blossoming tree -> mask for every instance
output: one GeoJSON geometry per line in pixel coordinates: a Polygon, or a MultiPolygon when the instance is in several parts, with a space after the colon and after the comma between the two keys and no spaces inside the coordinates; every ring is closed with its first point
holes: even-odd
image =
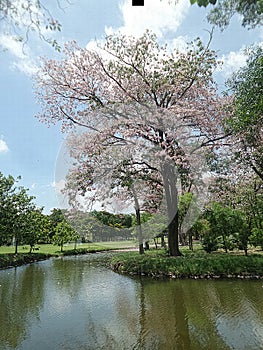
{"type": "MultiPolygon", "coordinates": [[[[116,34],[107,37],[104,45],[93,51],[80,47],[74,42],[67,44],[64,51],[65,60],[45,60],[36,80],[36,91],[42,110],[38,118],[49,123],[61,122],[63,132],[78,126],[84,131],[71,145],[71,149],[82,170],[79,177],[79,187],[85,192],[90,186],[90,178],[96,178],[96,171],[101,179],[103,167],[105,176],[110,173],[105,164],[109,164],[108,160],[114,149],[129,148],[151,170],[155,169],[162,183],[167,210],[168,224],[168,248],[171,256],[181,256],[178,241],[178,189],[179,183],[190,188],[192,184],[200,180],[204,164],[204,156],[203,149],[209,150],[220,146],[225,137],[223,123],[228,111],[225,107],[226,100],[218,96],[213,82],[212,73],[217,64],[215,53],[206,46],[198,39],[189,44],[188,48],[183,52],[159,45],[154,34],[148,31],[141,37],[137,38],[116,34]]],[[[113,170],[120,162],[120,158],[110,164],[113,170]]]]}

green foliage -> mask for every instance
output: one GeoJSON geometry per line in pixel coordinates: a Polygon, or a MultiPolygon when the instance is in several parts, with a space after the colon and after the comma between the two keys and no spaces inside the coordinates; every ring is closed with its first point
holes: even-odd
{"type": "Polygon", "coordinates": [[[259,45],[246,50],[247,57],[247,61],[245,66],[241,68],[228,80],[227,85],[229,89],[235,96],[235,112],[234,117],[230,120],[232,128],[236,131],[246,131],[248,127],[253,132],[253,126],[258,125],[258,123],[262,122],[263,98],[262,94],[263,84],[263,50],[259,45]]]}
{"type": "Polygon", "coordinates": [[[204,218],[201,216],[194,224],[192,228],[192,232],[195,237],[195,239],[198,239],[203,237],[210,232],[210,226],[209,221],[204,218]]]}
{"type": "Polygon", "coordinates": [[[30,246],[30,253],[36,243],[38,243],[41,238],[46,235],[47,219],[47,217],[43,214],[42,214],[41,210],[32,210],[27,214],[26,221],[27,219],[27,224],[24,232],[25,236],[22,243],[25,244],[29,244],[30,246]]]}
{"type": "Polygon", "coordinates": [[[42,253],[20,253],[18,254],[0,254],[0,268],[7,268],[11,266],[20,266],[26,264],[31,263],[42,260],[48,259],[50,256],[50,254],[42,253]]]}
{"type": "Polygon", "coordinates": [[[190,0],[191,5],[195,4],[196,2],[200,7],[202,6],[206,7],[207,6],[210,4],[215,5],[217,1],[218,0],[190,0]]]}
{"type": "MultiPolygon", "coordinates": [[[[151,213],[146,212],[142,212],[141,215],[141,222],[142,236],[144,240],[144,241],[148,241],[153,238],[158,236],[159,237],[167,228],[167,221],[166,216],[165,216],[161,214],[156,214],[152,215],[151,213]]],[[[135,218],[134,219],[134,225],[136,225],[137,224],[135,218]]],[[[134,234],[136,234],[135,229],[136,231],[136,227],[134,230],[134,234]]]]}
{"type": "Polygon", "coordinates": [[[64,222],[59,222],[56,227],[56,232],[52,239],[54,244],[59,245],[61,249],[61,253],[63,250],[63,245],[68,242],[73,241],[74,241],[79,237],[77,233],[75,231],[67,222],[63,221],[64,222]]]}
{"type": "Polygon", "coordinates": [[[202,240],[202,246],[204,250],[208,253],[210,253],[217,250],[219,247],[218,239],[216,235],[210,232],[205,234],[202,240]]]}
{"type": "Polygon", "coordinates": [[[49,216],[48,214],[47,227],[48,230],[46,240],[45,244],[46,243],[51,243],[52,241],[53,236],[56,234],[56,228],[58,224],[62,222],[66,222],[65,212],[66,211],[59,208],[53,208],[50,214],[49,216]]]}
{"type": "Polygon", "coordinates": [[[241,140],[240,145],[240,149],[236,153],[236,158],[241,160],[245,164],[251,167],[256,174],[263,180],[263,138],[262,134],[263,122],[262,114],[263,106],[263,49],[258,45],[247,50],[247,54],[248,56],[246,66],[238,70],[227,83],[229,90],[233,93],[235,98],[234,103],[234,115],[228,121],[229,127],[237,137],[241,140]]]}
{"type": "Polygon", "coordinates": [[[94,217],[100,222],[104,225],[112,227],[121,228],[130,228],[132,225],[132,215],[130,214],[116,214],[110,213],[106,211],[94,211],[90,214],[94,217]]]}
{"type": "Polygon", "coordinates": [[[7,243],[10,240],[9,229],[8,210],[11,204],[10,203],[10,199],[13,194],[15,190],[14,186],[16,182],[16,180],[10,175],[6,177],[1,173],[0,174],[0,245],[7,243]]]}
{"type": "Polygon", "coordinates": [[[261,250],[263,250],[263,223],[262,221],[261,228],[253,228],[252,231],[252,235],[250,237],[250,243],[254,246],[256,247],[259,246],[261,247],[261,250]]]}
{"type": "Polygon", "coordinates": [[[179,232],[181,243],[186,246],[187,237],[185,236],[188,235],[188,241],[191,246],[190,242],[192,242],[192,234],[194,233],[197,226],[195,228],[193,227],[196,222],[196,221],[201,214],[201,212],[197,202],[197,196],[191,192],[187,192],[182,195],[179,198],[178,212],[179,216],[179,232]]]}
{"type": "Polygon", "coordinates": [[[203,243],[203,248],[208,252],[212,252],[221,246],[225,251],[232,250],[238,247],[244,249],[246,252],[248,243],[249,231],[246,222],[245,216],[243,212],[237,209],[233,209],[229,207],[223,205],[219,203],[214,202],[207,208],[205,214],[205,218],[209,221],[210,229],[208,233],[204,236],[203,243]]]}
{"type": "Polygon", "coordinates": [[[30,216],[32,212],[36,210],[36,206],[33,202],[34,197],[28,195],[28,190],[21,186],[17,187],[16,184],[20,178],[16,179],[16,180],[10,175],[6,177],[0,172],[0,195],[1,199],[0,210],[0,243],[10,244],[13,239],[15,242],[15,252],[17,252],[17,247],[19,243],[23,243],[25,240],[29,239],[29,236],[33,237],[31,228],[32,224],[32,221],[30,216]]]}
{"type": "Polygon", "coordinates": [[[261,276],[263,275],[263,261],[262,256],[255,255],[243,256],[220,254],[211,254],[207,255],[205,252],[187,254],[183,257],[172,258],[159,251],[150,251],[152,252],[147,252],[143,255],[139,255],[135,253],[131,253],[118,254],[111,259],[111,266],[116,272],[157,277],[188,278],[230,277],[261,276]]]}
{"type": "MultiPolygon", "coordinates": [[[[250,0],[252,1],[244,0],[218,0],[215,7],[211,10],[208,16],[208,21],[212,24],[216,25],[223,29],[228,26],[230,22],[232,17],[237,13],[242,19],[242,26],[250,28],[254,28],[263,24],[263,15],[262,17],[263,9],[263,0],[250,0]]],[[[201,1],[205,7],[209,1],[201,1]]]]}
{"type": "Polygon", "coordinates": [[[191,5],[196,4],[201,7],[206,7],[211,4],[211,5],[215,5],[211,10],[207,18],[210,23],[224,29],[228,26],[230,22],[232,17],[237,13],[242,19],[242,26],[250,28],[254,28],[263,24],[263,0],[200,0],[190,0],[191,5]]]}

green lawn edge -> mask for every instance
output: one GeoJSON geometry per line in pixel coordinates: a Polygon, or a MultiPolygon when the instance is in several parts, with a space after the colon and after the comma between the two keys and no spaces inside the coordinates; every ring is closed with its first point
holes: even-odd
{"type": "Polygon", "coordinates": [[[48,259],[52,257],[58,257],[110,251],[114,250],[115,254],[108,259],[107,266],[117,273],[130,275],[145,276],[156,278],[192,278],[196,279],[213,278],[226,278],[263,279],[263,254],[252,253],[247,256],[236,254],[216,252],[212,254],[205,253],[204,251],[198,250],[192,252],[185,250],[183,257],[169,257],[164,250],[155,250],[145,251],[145,254],[141,255],[136,251],[117,252],[120,249],[129,249],[113,243],[109,245],[91,244],[84,248],[71,249],[71,246],[66,248],[62,253],[58,250],[54,251],[54,247],[39,247],[42,252],[36,251],[31,253],[25,252],[20,252],[17,254],[9,253],[1,254],[0,248],[0,269],[5,269],[48,259]]]}
{"type": "Polygon", "coordinates": [[[85,248],[69,249],[62,252],[58,251],[54,253],[48,254],[50,253],[43,253],[37,252],[27,253],[29,252],[15,254],[11,253],[0,254],[0,269],[4,269],[8,268],[15,267],[50,259],[50,258],[67,256],[76,255],[80,255],[92,253],[103,252],[112,250],[114,248],[102,247],[93,247],[91,248],[85,248]]]}
{"type": "Polygon", "coordinates": [[[112,257],[110,264],[112,270],[118,273],[141,276],[147,276],[155,278],[190,278],[195,279],[216,278],[234,278],[263,279],[263,256],[259,254],[255,254],[247,256],[236,255],[221,253],[214,254],[200,253],[187,254],[181,257],[169,257],[163,252],[147,252],[142,255],[132,252],[121,253],[112,257]]]}

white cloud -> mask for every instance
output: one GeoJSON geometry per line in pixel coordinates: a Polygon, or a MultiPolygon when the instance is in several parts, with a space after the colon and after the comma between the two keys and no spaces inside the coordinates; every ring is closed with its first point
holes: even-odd
{"type": "Polygon", "coordinates": [[[10,35],[5,34],[1,34],[0,39],[0,45],[5,49],[9,51],[10,53],[18,58],[23,59],[27,56],[25,54],[23,51],[22,43],[10,35]]]}
{"type": "Polygon", "coordinates": [[[7,144],[4,140],[0,139],[0,153],[5,153],[9,151],[8,145],[7,144]]]}
{"type": "Polygon", "coordinates": [[[221,71],[225,78],[226,78],[230,77],[233,73],[246,64],[246,61],[247,57],[245,54],[243,49],[240,50],[236,52],[232,51],[227,54],[222,56],[220,59],[223,63],[222,67],[217,70],[221,71]]]}
{"type": "Polygon", "coordinates": [[[55,188],[55,189],[58,194],[61,193],[61,192],[65,187],[66,182],[64,181],[66,180],[62,179],[56,182],[54,181],[51,186],[54,188],[55,188]]]}
{"type": "Polygon", "coordinates": [[[23,47],[23,43],[15,39],[13,36],[5,34],[1,34],[0,37],[0,45],[3,49],[8,51],[9,53],[15,57],[15,61],[12,62],[10,66],[13,69],[17,69],[23,73],[30,76],[35,73],[36,73],[37,69],[37,66],[35,61],[34,63],[33,55],[31,51],[30,51],[28,47],[27,48],[23,47]]]}
{"type": "Polygon", "coordinates": [[[31,76],[37,72],[39,68],[37,67],[35,62],[31,59],[27,57],[26,59],[20,61],[14,62],[13,61],[12,67],[19,70],[20,71],[25,74],[29,76],[31,76]]]}
{"type": "MultiPolygon", "coordinates": [[[[131,6],[131,0],[122,0],[119,7],[123,21],[123,26],[114,28],[105,26],[105,34],[110,35],[116,33],[121,33],[125,35],[131,35],[135,37],[139,37],[143,35],[147,28],[157,35],[158,38],[168,43],[171,50],[176,49],[183,51],[186,49],[188,39],[187,36],[181,36],[175,37],[176,32],[186,16],[190,7],[190,3],[189,0],[179,0],[175,3],[168,0],[152,0],[146,1],[143,7],[137,6],[131,6]],[[171,39],[168,38],[170,35],[171,39]]],[[[109,59],[109,54],[99,47],[103,47],[104,39],[90,40],[85,47],[89,50],[99,52],[104,59],[109,59]]]]}
{"type": "Polygon", "coordinates": [[[171,32],[175,33],[185,17],[190,7],[190,3],[189,0],[179,0],[177,4],[169,4],[169,0],[153,0],[145,1],[145,5],[143,7],[137,6],[131,6],[131,0],[123,0],[119,7],[123,18],[124,25],[119,28],[106,27],[105,31],[107,35],[111,34],[114,32],[119,31],[124,34],[128,35],[132,35],[137,37],[142,35],[146,29],[150,29],[160,38],[164,37],[165,32],[171,32]]]}
{"type": "Polygon", "coordinates": [[[184,52],[187,48],[187,41],[189,41],[186,36],[179,36],[175,38],[170,42],[170,45],[173,50],[174,48],[184,52]]]}

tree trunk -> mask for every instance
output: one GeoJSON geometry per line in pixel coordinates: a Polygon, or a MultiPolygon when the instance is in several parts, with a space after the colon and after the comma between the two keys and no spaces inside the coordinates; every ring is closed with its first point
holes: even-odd
{"type": "Polygon", "coordinates": [[[172,256],[181,256],[182,254],[179,249],[178,232],[178,214],[177,212],[174,216],[174,218],[169,222],[168,227],[168,245],[169,255],[172,256]]]}
{"type": "Polygon", "coordinates": [[[244,249],[245,255],[246,256],[248,256],[248,250],[247,245],[244,249]]]}
{"type": "Polygon", "coordinates": [[[189,235],[189,249],[193,251],[193,241],[192,232],[190,228],[188,235],[189,235]]]}
{"type": "Polygon", "coordinates": [[[176,182],[177,182],[177,176],[174,164],[173,164],[167,162],[163,164],[162,174],[167,206],[168,220],[168,248],[170,256],[181,256],[182,254],[179,249],[179,242],[178,238],[179,232],[179,226],[178,203],[178,194],[176,182]]]}
{"type": "Polygon", "coordinates": [[[226,254],[227,252],[228,254],[228,250],[226,240],[225,235],[222,235],[223,239],[223,246],[226,254]]]}
{"type": "Polygon", "coordinates": [[[140,209],[136,209],[136,218],[137,226],[137,230],[139,245],[139,252],[140,254],[144,254],[143,242],[142,235],[141,222],[140,213],[140,209]]]}
{"type": "Polygon", "coordinates": [[[141,221],[140,208],[138,198],[134,189],[133,187],[132,189],[133,195],[135,203],[135,208],[136,218],[137,228],[136,226],[137,231],[139,246],[139,254],[144,254],[143,241],[142,234],[141,221]]]}
{"type": "Polygon", "coordinates": [[[187,244],[186,234],[183,232],[181,227],[180,226],[179,224],[179,240],[182,246],[186,246],[187,244]]]}
{"type": "Polygon", "coordinates": [[[17,238],[15,238],[15,254],[19,253],[18,252],[18,243],[19,243],[17,238]]]}
{"type": "Polygon", "coordinates": [[[164,234],[162,234],[161,237],[161,247],[166,248],[165,239],[164,238],[164,234]]]}

